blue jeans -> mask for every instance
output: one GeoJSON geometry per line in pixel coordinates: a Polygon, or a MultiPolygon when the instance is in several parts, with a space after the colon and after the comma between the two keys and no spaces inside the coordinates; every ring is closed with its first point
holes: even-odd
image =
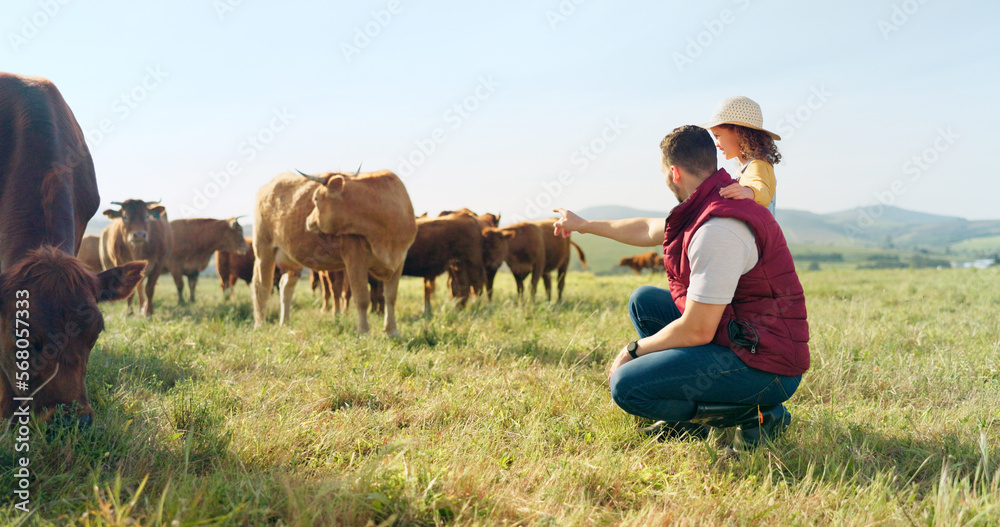
{"type": "MultiPolygon", "coordinates": [[[[698,403],[726,403],[770,406],[782,403],[796,391],[802,375],[791,377],[773,374],[748,367],[729,348],[713,343],[698,346],[663,350],[643,355],[626,363],[615,371],[611,378],[611,395],[616,404],[628,413],[652,419],[673,422],[687,421],[693,417],[698,403]]],[[[654,334],[681,315],[667,290],[644,285],[632,293],[629,302],[629,316],[640,338],[654,334]]]]}

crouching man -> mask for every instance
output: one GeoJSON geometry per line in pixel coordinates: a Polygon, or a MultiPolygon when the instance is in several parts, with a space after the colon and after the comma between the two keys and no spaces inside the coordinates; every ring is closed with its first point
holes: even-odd
{"type": "Polygon", "coordinates": [[[609,381],[614,402],[628,413],[658,421],[642,431],[650,435],[707,437],[707,427],[738,427],[737,439],[750,449],[780,433],[792,420],[783,404],[795,391],[809,366],[808,333],[804,295],[782,232],[771,213],[753,201],[725,199],[719,191],[735,181],[724,169],[717,169],[715,143],[707,131],[694,125],[675,129],[661,141],[662,167],[668,185],[680,203],[664,218],[638,218],[610,221],[588,221],[565,209],[555,209],[562,216],[555,224],[556,236],[576,231],[598,235],[636,246],[662,246],[670,290],[646,286],[638,288],[629,299],[628,315],[639,336],[623,348],[610,366],[609,381]]]}

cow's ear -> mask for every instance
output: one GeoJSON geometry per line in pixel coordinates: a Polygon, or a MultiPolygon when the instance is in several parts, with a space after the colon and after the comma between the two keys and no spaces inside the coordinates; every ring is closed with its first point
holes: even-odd
{"type": "Polygon", "coordinates": [[[110,219],[122,218],[122,213],[120,210],[108,209],[101,213],[110,219]]]}
{"type": "Polygon", "coordinates": [[[165,207],[161,205],[148,206],[147,209],[152,216],[156,219],[160,219],[160,217],[165,211],[165,207]]]}
{"type": "Polygon", "coordinates": [[[517,232],[512,230],[510,231],[501,231],[504,237],[508,239],[510,239],[516,236],[517,232]]]}
{"type": "Polygon", "coordinates": [[[333,194],[338,194],[342,192],[346,181],[345,177],[341,175],[335,175],[330,177],[327,181],[326,186],[327,191],[333,194]]]}
{"type": "Polygon", "coordinates": [[[139,260],[101,272],[97,276],[99,283],[99,290],[97,301],[102,302],[113,301],[123,299],[129,296],[138,283],[142,280],[147,262],[143,260],[139,260]]]}

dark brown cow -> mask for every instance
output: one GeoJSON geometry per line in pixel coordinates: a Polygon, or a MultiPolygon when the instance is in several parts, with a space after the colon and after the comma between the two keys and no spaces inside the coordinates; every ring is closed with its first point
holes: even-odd
{"type": "Polygon", "coordinates": [[[453,294],[458,298],[459,306],[465,306],[472,290],[480,294],[485,281],[485,271],[482,258],[483,254],[481,229],[475,217],[459,212],[437,217],[439,218],[421,218],[416,221],[417,229],[416,237],[407,254],[403,270],[404,275],[424,278],[424,314],[431,314],[431,300],[435,287],[436,277],[449,271],[450,265],[453,269],[452,273],[460,274],[462,287],[452,287],[453,294]]]}
{"type": "MultiPolygon", "coordinates": [[[[138,287],[140,313],[148,317],[153,315],[153,297],[157,280],[163,272],[173,244],[173,237],[170,224],[163,206],[155,202],[145,202],[141,200],[131,199],[122,202],[111,202],[120,206],[120,210],[108,209],[102,213],[113,221],[102,232],[100,251],[102,267],[107,269],[137,260],[146,260],[148,263],[145,274],[145,287],[138,287]]],[[[126,299],[129,315],[133,314],[132,305],[132,293],[126,299]]]]}
{"type": "Polygon", "coordinates": [[[584,268],[587,264],[584,254],[580,246],[571,241],[569,237],[555,236],[554,231],[554,223],[558,218],[545,219],[534,222],[543,230],[546,252],[545,264],[542,277],[548,301],[551,301],[552,287],[550,271],[557,270],[557,285],[558,289],[557,302],[561,300],[570,259],[570,245],[575,248],[584,268]]]}
{"type": "MultiPolygon", "coordinates": [[[[270,288],[261,285],[270,282],[275,262],[297,269],[309,268],[324,271],[345,270],[355,298],[359,333],[369,331],[367,313],[371,300],[366,284],[369,275],[384,282],[386,304],[384,330],[391,335],[397,335],[395,305],[399,282],[407,252],[416,234],[416,224],[409,196],[401,180],[389,170],[360,174],[327,173],[320,176],[281,174],[257,191],[254,227],[254,249],[256,258],[253,283],[254,317],[257,327],[264,323],[270,288]]],[[[282,281],[280,324],[288,323],[296,279],[282,281]]]]}
{"type": "MultiPolygon", "coordinates": [[[[485,283],[488,300],[492,301],[493,285],[496,274],[507,258],[508,250],[508,240],[515,236],[516,232],[512,230],[502,230],[497,228],[500,216],[489,213],[477,215],[466,207],[455,211],[443,211],[439,217],[451,214],[464,214],[476,219],[481,229],[485,283]]],[[[449,287],[452,293],[452,297],[459,297],[466,288],[472,288],[471,279],[467,276],[462,276],[463,268],[456,264],[448,267],[449,279],[449,287]]]]}
{"type": "Polygon", "coordinates": [[[249,246],[244,237],[243,228],[235,217],[224,220],[201,218],[194,219],[180,219],[171,221],[170,225],[173,236],[173,247],[167,261],[166,270],[170,272],[177,288],[179,304],[184,304],[183,291],[183,277],[187,276],[191,303],[195,303],[195,292],[198,276],[207,267],[214,251],[228,251],[238,254],[246,254],[249,246]]]}
{"type": "Polygon", "coordinates": [[[140,280],[146,262],[136,262],[95,274],[74,257],[80,246],[87,223],[100,205],[93,163],[80,128],[58,89],[47,79],[0,73],[0,374],[0,417],[16,417],[17,426],[26,425],[30,411],[40,420],[48,420],[59,405],[73,406],[82,426],[93,420],[85,383],[88,357],[105,323],[97,303],[125,298],[140,280]],[[14,397],[30,399],[15,401],[14,397]]]}
{"type": "MultiPolygon", "coordinates": [[[[216,251],[216,271],[220,279],[224,300],[228,300],[236,283],[241,279],[250,285],[252,281],[255,257],[253,251],[251,238],[243,237],[248,249],[243,253],[224,250],[216,251]]],[[[274,274],[274,287],[279,286],[283,272],[276,267],[274,274]]]]}
{"type": "Polygon", "coordinates": [[[82,240],[76,257],[90,270],[96,274],[103,270],[100,260],[99,249],[100,241],[100,237],[95,235],[86,235],[82,240]]]}
{"type": "MultiPolygon", "coordinates": [[[[530,222],[521,222],[501,229],[501,231],[514,234],[508,241],[506,262],[515,279],[519,299],[523,297],[524,287],[524,280],[530,273],[531,277],[530,299],[534,301],[537,289],[538,280],[542,276],[545,264],[545,245],[544,234],[539,226],[530,222]]],[[[487,275],[487,287],[488,291],[492,289],[492,279],[495,275],[495,270],[492,276],[487,275]]]]}
{"type": "Polygon", "coordinates": [[[640,275],[643,269],[650,269],[652,273],[661,272],[664,270],[663,265],[663,257],[658,251],[650,251],[650,252],[622,258],[619,264],[619,266],[632,268],[631,269],[640,275]]]}

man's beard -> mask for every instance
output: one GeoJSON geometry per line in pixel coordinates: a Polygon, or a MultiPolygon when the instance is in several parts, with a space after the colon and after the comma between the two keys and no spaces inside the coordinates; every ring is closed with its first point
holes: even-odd
{"type": "Polygon", "coordinates": [[[679,185],[675,184],[672,178],[668,178],[667,183],[669,188],[674,194],[679,203],[684,203],[682,202],[686,199],[681,196],[679,185]]]}

